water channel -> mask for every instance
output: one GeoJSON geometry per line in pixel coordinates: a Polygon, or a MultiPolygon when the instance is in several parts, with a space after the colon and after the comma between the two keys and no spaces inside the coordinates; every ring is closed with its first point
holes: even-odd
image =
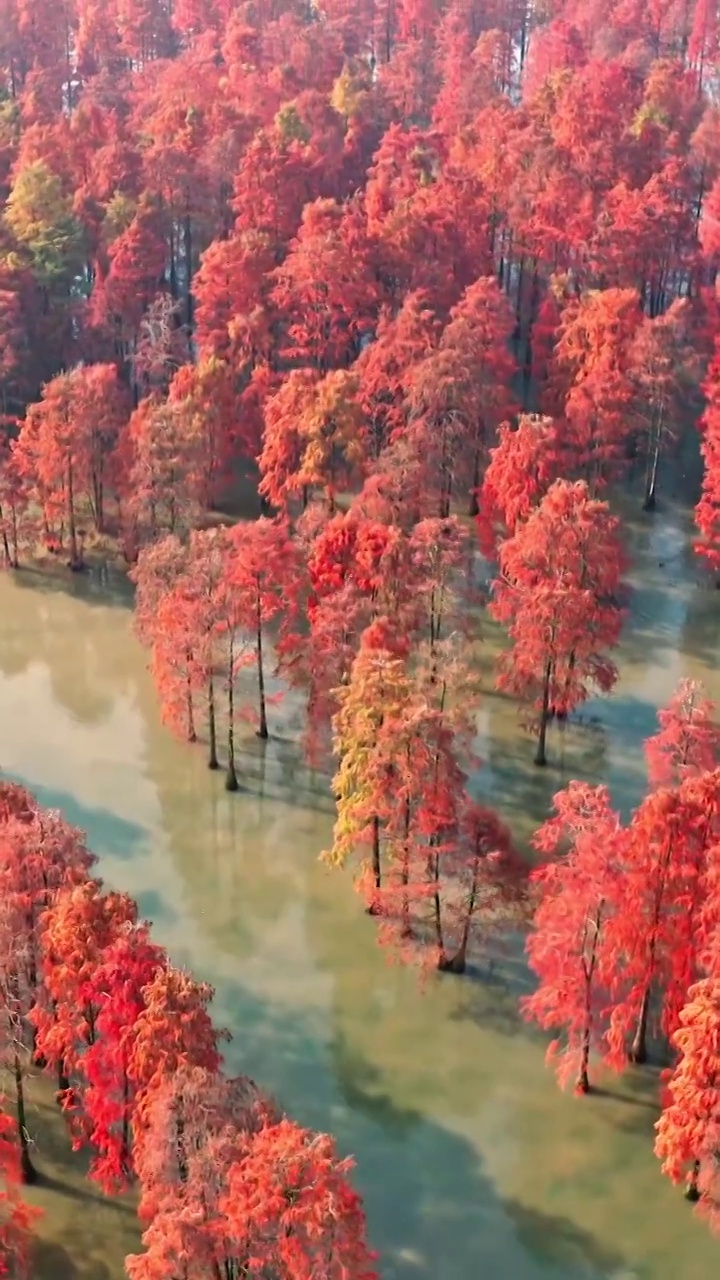
{"type": "MultiPolygon", "coordinates": [[[[720,1273],[720,1246],[661,1175],[651,1150],[657,1081],[649,1074],[607,1081],[607,1091],[583,1101],[561,1095],[543,1064],[544,1041],[519,1021],[501,973],[492,969],[483,980],[442,979],[420,992],[415,975],[387,966],[346,876],[318,864],[334,816],[326,779],[306,773],[294,744],[298,726],[289,707],[274,711],[274,737],[265,750],[252,738],[242,744],[240,794],[229,797],[205,767],[202,749],[177,744],[161,726],[143,654],[132,635],[129,598],[122,584],[57,580],[30,572],[0,578],[0,767],[86,831],[107,883],[133,893],[175,959],[217,986],[217,1018],[234,1032],[227,1060],[271,1089],[298,1120],[334,1133],[343,1152],[354,1153],[372,1241],[381,1252],[383,1280],[705,1280],[720,1273]]],[[[689,517],[675,507],[632,523],[632,608],[619,657],[621,678],[612,697],[586,707],[587,723],[551,740],[552,766],[545,772],[532,769],[532,746],[519,727],[515,704],[492,693],[491,667],[499,638],[488,628],[478,649],[488,689],[478,721],[479,749],[485,763],[477,783],[524,840],[544,814],[550,795],[572,776],[608,781],[624,812],[638,800],[645,782],[641,742],[654,729],[655,714],[684,675],[697,676],[720,702],[720,597],[702,577],[690,548],[689,517]]],[[[46,1208],[36,1280],[121,1280],[123,1255],[138,1243],[130,1205],[102,1205],[73,1170],[67,1174],[48,1126],[38,1154],[55,1173],[34,1198],[46,1208]]]]}

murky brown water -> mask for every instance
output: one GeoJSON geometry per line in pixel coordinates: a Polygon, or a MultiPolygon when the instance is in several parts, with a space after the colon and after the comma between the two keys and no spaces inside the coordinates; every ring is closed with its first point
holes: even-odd
{"type": "MultiPolygon", "coordinates": [[[[543,1042],[520,1023],[497,972],[481,983],[448,978],[419,993],[414,976],[388,967],[375,946],[372,923],[362,915],[348,879],[319,866],[316,853],[326,844],[333,813],[325,779],[311,779],[297,761],[290,715],[266,750],[252,738],[241,758],[244,792],[229,798],[204,766],[203,752],[176,744],[160,726],[143,654],[131,636],[129,608],[90,582],[57,584],[31,574],[0,580],[0,767],[87,831],[107,882],[133,892],[174,956],[217,985],[218,1014],[235,1032],[229,1059],[271,1088],[300,1121],[334,1131],[342,1148],[355,1153],[373,1241],[382,1251],[385,1280],[709,1280],[720,1270],[720,1247],[695,1220],[680,1194],[666,1184],[652,1155],[654,1082],[643,1075],[609,1083],[612,1094],[579,1101],[561,1095],[543,1066],[543,1042]]],[[[664,513],[634,530],[633,612],[620,655],[622,678],[612,698],[585,710],[599,722],[551,741],[554,765],[544,773],[531,768],[532,745],[518,728],[514,704],[488,694],[478,722],[485,767],[477,783],[525,837],[545,811],[548,797],[571,776],[608,779],[623,809],[636,802],[644,783],[641,743],[681,675],[698,676],[720,701],[717,661],[720,596],[699,587],[683,515],[664,513]]],[[[54,1133],[46,1129],[44,1160],[56,1183],[36,1196],[48,1210],[37,1274],[44,1279],[118,1280],[135,1229],[127,1205],[99,1207],[76,1173],[66,1176],[54,1133]]],[[[489,632],[480,658],[490,673],[496,636],[489,632]]]]}

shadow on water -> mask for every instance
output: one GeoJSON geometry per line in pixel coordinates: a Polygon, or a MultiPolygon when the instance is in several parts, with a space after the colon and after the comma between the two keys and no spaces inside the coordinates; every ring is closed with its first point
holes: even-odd
{"type": "Polygon", "coordinates": [[[84,805],[71,793],[54,789],[14,773],[2,771],[0,775],[24,787],[33,793],[42,807],[59,811],[70,824],[79,828],[87,835],[87,843],[91,849],[101,848],[103,852],[121,860],[132,859],[147,842],[147,833],[143,827],[104,808],[96,808],[84,805]]]}
{"type": "MultiPolygon", "coordinates": [[[[471,1021],[484,1028],[509,1037],[521,1036],[541,1044],[547,1043],[547,1037],[532,1024],[527,1022],[520,1013],[519,1002],[522,997],[531,993],[535,984],[525,961],[522,938],[518,937],[516,944],[517,954],[500,956],[490,955],[482,966],[478,965],[463,977],[460,998],[450,1014],[451,1021],[471,1021]]],[[[457,980],[449,976],[444,981],[452,982],[457,980]]]]}
{"type": "Polygon", "coordinates": [[[693,596],[689,606],[682,638],[683,651],[702,666],[716,667],[720,661],[720,591],[709,582],[704,590],[696,592],[693,596]]]}
{"type": "Polygon", "coordinates": [[[360,1049],[352,1044],[351,1039],[339,1028],[334,1033],[328,1049],[333,1070],[344,1102],[351,1111],[362,1114],[393,1136],[404,1137],[425,1120],[422,1113],[417,1110],[396,1104],[385,1091],[382,1073],[360,1049]]]}
{"type": "Polygon", "coordinates": [[[540,1261],[556,1268],[570,1269],[572,1274],[589,1277],[588,1265],[608,1280],[639,1280],[639,1272],[625,1269],[624,1260],[607,1242],[601,1241],[579,1228],[569,1219],[560,1215],[550,1215],[513,1200],[505,1200],[503,1204],[504,1210],[516,1230],[518,1241],[540,1261]]]}
{"type": "Polygon", "coordinates": [[[40,1280],[40,1276],[51,1280],[110,1280],[113,1275],[108,1267],[101,1261],[94,1259],[83,1262],[81,1250],[74,1250],[72,1258],[67,1249],[53,1242],[41,1240],[37,1242],[33,1254],[34,1280],[40,1280]]]}
{"type": "Polygon", "coordinates": [[[56,565],[46,569],[39,567],[23,567],[13,572],[12,581],[20,588],[48,594],[64,594],[89,605],[132,607],[134,602],[134,588],[124,572],[109,566],[92,566],[82,573],[73,573],[56,565]]]}

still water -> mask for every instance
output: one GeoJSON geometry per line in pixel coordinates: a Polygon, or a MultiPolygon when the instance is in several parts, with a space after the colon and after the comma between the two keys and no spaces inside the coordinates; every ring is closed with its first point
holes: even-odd
{"type": "MultiPolygon", "coordinates": [[[[107,883],[133,893],[175,959],[217,986],[217,1018],[233,1031],[229,1065],[257,1077],[303,1123],[334,1132],[342,1151],[355,1153],[373,1244],[381,1251],[384,1280],[709,1280],[720,1273],[720,1247],[661,1176],[652,1152],[656,1081],[646,1074],[608,1081],[608,1092],[580,1101],[561,1095],[543,1065],[544,1042],[516,1018],[514,992],[525,976],[491,967],[480,980],[445,978],[421,993],[413,975],[387,966],[345,874],[325,870],[316,860],[330,833],[332,810],[326,778],[309,775],[298,760],[292,709],[274,711],[275,738],[265,748],[253,738],[243,743],[240,795],[229,797],[204,766],[203,750],[175,743],[160,725],[144,656],[132,635],[127,593],[92,581],[58,583],[30,573],[0,579],[0,767],[86,831],[107,883]]],[[[545,773],[532,768],[532,745],[519,730],[515,705],[492,694],[491,670],[498,637],[488,629],[478,650],[489,688],[478,721],[479,748],[485,764],[477,783],[524,840],[546,811],[549,797],[572,776],[608,781],[624,812],[638,800],[645,782],[641,743],[682,675],[700,678],[719,701],[720,596],[698,580],[685,514],[672,509],[633,527],[632,609],[619,658],[622,677],[612,697],[586,707],[587,724],[551,739],[552,765],[545,773]]],[[[120,1280],[124,1253],[136,1244],[130,1207],[95,1204],[76,1175],[57,1175],[38,1198],[48,1211],[38,1268],[44,1277],[120,1280]]]]}

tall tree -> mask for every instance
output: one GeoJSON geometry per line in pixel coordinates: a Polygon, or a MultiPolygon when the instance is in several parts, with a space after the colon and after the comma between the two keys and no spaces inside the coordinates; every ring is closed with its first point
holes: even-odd
{"type": "Polygon", "coordinates": [[[692,399],[699,363],[690,341],[690,307],[687,299],[676,299],[666,312],[653,318],[645,317],[632,343],[629,358],[632,378],[639,391],[635,411],[642,428],[646,460],[645,494],[644,505],[646,510],[655,509],[659,464],[666,449],[678,440],[683,423],[683,411],[692,399]]]}
{"type": "MultiPolygon", "coordinates": [[[[77,1077],[79,1056],[95,1041],[98,1008],[87,995],[87,987],[105,952],[124,930],[137,923],[137,906],[128,895],[104,891],[99,880],[88,879],[82,883],[61,890],[40,919],[42,958],[43,997],[33,1008],[30,1016],[36,1031],[36,1049],[48,1068],[56,1071],[58,1080],[68,1084],[77,1077]]],[[[72,1107],[73,1097],[71,1092],[64,1101],[72,1107]]]]}
{"type": "Polygon", "coordinates": [[[256,665],[258,702],[257,733],[262,740],[268,737],[265,655],[268,643],[268,628],[295,593],[299,576],[296,549],[284,522],[262,518],[252,524],[236,525],[229,533],[227,573],[230,589],[237,604],[242,628],[253,640],[247,659],[256,665]]]}
{"type": "Polygon", "coordinates": [[[557,425],[551,418],[525,414],[520,416],[516,428],[506,422],[499,427],[497,444],[490,452],[490,459],[484,475],[479,499],[478,534],[483,553],[491,557],[495,554],[499,537],[513,536],[521,521],[527,518],[560,474],[560,466],[557,425]]]}
{"type": "Polygon", "coordinates": [[[82,834],[64,821],[58,813],[42,811],[22,788],[8,787],[6,783],[2,788],[4,813],[0,813],[0,887],[2,904],[0,936],[0,1011],[3,1021],[3,1049],[4,1065],[14,1082],[18,1134],[23,1179],[28,1182],[35,1181],[35,1171],[30,1158],[29,1133],[26,1114],[25,1078],[31,1059],[37,1051],[32,1015],[35,1007],[43,998],[42,916],[63,888],[84,881],[94,860],[85,846],[82,834]]]}
{"type": "Polygon", "coordinates": [[[617,670],[608,653],[618,642],[623,618],[621,577],[623,562],[618,519],[610,514],[607,504],[591,497],[586,483],[557,480],[536,509],[498,549],[499,577],[494,581],[490,612],[495,619],[508,627],[512,647],[499,659],[498,687],[508,690],[530,705],[538,741],[536,764],[546,765],[546,730],[552,715],[567,716],[588,697],[592,687],[607,693],[617,680],[617,670]]]}
{"type": "Polygon", "coordinates": [[[565,425],[563,442],[568,466],[587,481],[594,492],[622,474],[624,468],[633,390],[629,372],[631,346],[641,320],[638,295],[634,290],[607,289],[593,291],[567,306],[562,318],[554,359],[556,385],[561,387],[561,402],[565,425]]]}
{"type": "Polygon", "coordinates": [[[655,1153],[662,1162],[663,1172],[677,1184],[685,1182],[687,1199],[694,1201],[713,1226],[717,1226],[720,1201],[717,1167],[718,1135],[720,1131],[720,980],[715,976],[703,978],[690,988],[687,1002],[679,1016],[679,1024],[673,1036],[673,1046],[680,1056],[668,1082],[667,1097],[661,1117],[656,1125],[655,1153]]]}
{"type": "Polygon", "coordinates": [[[720,727],[715,720],[715,704],[705,696],[702,686],[697,681],[683,679],[668,705],[658,713],[659,732],[645,741],[644,747],[649,781],[654,787],[673,787],[687,777],[713,770],[720,762],[720,727]]]}
{"type": "Polygon", "coordinates": [[[70,566],[75,569],[82,567],[82,513],[90,517],[100,532],[104,526],[106,490],[119,433],[127,412],[125,396],[113,364],[77,366],[68,373],[59,375],[44,387],[41,401],[29,407],[17,446],[18,461],[26,476],[35,484],[44,509],[47,524],[61,523],[67,529],[70,545],[70,566]]]}
{"type": "Polygon", "coordinates": [[[544,1028],[561,1030],[548,1049],[548,1061],[555,1064],[561,1085],[573,1082],[577,1093],[587,1093],[590,1087],[590,1052],[596,1052],[602,1061],[608,1058],[606,1006],[618,955],[608,944],[608,921],[612,919],[621,894],[625,837],[617,814],[611,810],[608,789],[574,782],[553,798],[556,814],[536,834],[532,843],[544,855],[562,854],[530,872],[531,893],[538,897],[527,949],[529,964],[539,980],[538,989],[520,1003],[524,1015],[544,1028]]]}
{"type": "Polygon", "coordinates": [[[512,311],[493,277],[477,279],[453,309],[436,351],[429,355],[410,372],[408,399],[409,430],[426,469],[428,490],[437,489],[437,514],[447,517],[458,478],[471,495],[471,514],[477,514],[477,491],[496,427],[512,411],[511,381],[515,366],[508,346],[513,327],[512,311]]]}
{"type": "Polygon", "coordinates": [[[654,1010],[658,1028],[667,1039],[673,1036],[689,987],[698,976],[699,962],[720,921],[717,887],[708,880],[708,852],[720,842],[720,769],[695,777],[689,776],[676,788],[650,792],[635,812],[629,828],[624,871],[623,909],[617,912],[609,930],[615,952],[623,959],[613,1003],[611,1042],[617,1061],[646,1062],[654,1010]]]}

